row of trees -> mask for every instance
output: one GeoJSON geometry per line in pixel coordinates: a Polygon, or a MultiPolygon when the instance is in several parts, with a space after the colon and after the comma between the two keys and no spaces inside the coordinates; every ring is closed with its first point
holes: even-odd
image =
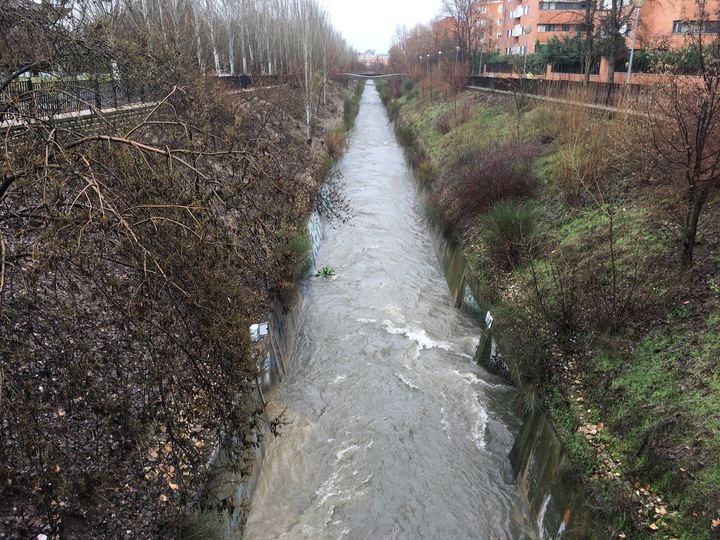
{"type": "Polygon", "coordinates": [[[7,6],[0,17],[3,32],[0,53],[0,93],[13,79],[25,76],[31,71],[47,70],[61,79],[80,75],[112,79],[117,86],[146,88],[153,85],[155,80],[172,77],[172,73],[159,73],[156,67],[167,61],[192,70],[191,58],[200,74],[234,75],[238,74],[273,75],[296,82],[305,93],[307,138],[312,139],[313,104],[334,72],[347,68],[355,58],[354,52],[330,23],[328,15],[316,0],[59,0],[36,3],[23,0],[2,0],[7,6]]]}

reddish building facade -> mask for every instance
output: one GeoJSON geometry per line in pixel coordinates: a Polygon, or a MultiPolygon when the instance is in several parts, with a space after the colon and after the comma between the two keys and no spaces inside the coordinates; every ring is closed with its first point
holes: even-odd
{"type": "MultiPolygon", "coordinates": [[[[483,51],[493,51],[505,54],[515,54],[534,53],[537,45],[546,43],[554,37],[572,37],[582,31],[586,5],[585,0],[484,0],[475,4],[478,20],[477,25],[482,37],[483,51]]],[[[686,42],[688,32],[697,32],[700,16],[694,0],[648,0],[640,10],[637,47],[642,48],[649,47],[678,48],[686,42]]],[[[702,32],[710,37],[720,33],[720,16],[715,15],[720,11],[717,0],[707,7],[708,16],[702,32]]],[[[631,15],[625,30],[630,37],[635,21],[635,14],[631,15]]],[[[628,15],[633,8],[631,2],[626,0],[628,15]]],[[[596,16],[602,17],[602,4],[596,16]]]]}

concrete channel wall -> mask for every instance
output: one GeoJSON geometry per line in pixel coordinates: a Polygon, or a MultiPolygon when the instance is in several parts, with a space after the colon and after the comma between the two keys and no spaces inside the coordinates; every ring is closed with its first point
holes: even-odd
{"type": "MultiPolygon", "coordinates": [[[[509,456],[521,496],[525,499],[541,538],[546,539],[566,538],[571,539],[601,538],[593,531],[603,530],[585,506],[582,486],[578,485],[570,473],[571,463],[550,420],[538,405],[524,414],[522,426],[509,456]]],[[[439,255],[450,291],[457,307],[479,314],[482,325],[482,337],[476,353],[476,361],[491,371],[503,375],[513,383],[517,367],[512,357],[502,353],[510,348],[503,346],[503,338],[493,330],[495,320],[492,314],[492,306],[486,301],[473,269],[461,249],[442,239],[439,243],[439,255]]]]}
{"type": "MultiPolygon", "coordinates": [[[[219,535],[224,538],[241,538],[258,478],[267,457],[265,440],[273,436],[269,429],[271,418],[267,416],[265,393],[283,380],[293,363],[299,326],[299,318],[307,285],[299,284],[274,300],[272,311],[268,316],[268,321],[260,322],[250,329],[256,342],[258,358],[263,374],[256,382],[256,389],[247,399],[251,399],[255,410],[263,410],[264,418],[261,429],[243,442],[250,443],[251,448],[243,458],[250,473],[243,474],[232,470],[231,464],[237,461],[237,456],[230,460],[218,450],[214,454],[211,467],[215,469],[204,495],[204,506],[217,511],[220,519],[219,535]]],[[[311,272],[315,269],[317,255],[324,236],[324,223],[315,211],[307,222],[307,233],[310,243],[311,272]]]]}

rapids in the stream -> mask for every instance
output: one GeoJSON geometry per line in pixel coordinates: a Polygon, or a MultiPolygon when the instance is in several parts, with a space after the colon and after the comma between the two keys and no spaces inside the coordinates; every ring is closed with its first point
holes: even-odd
{"type": "Polygon", "coordinates": [[[340,166],[344,177],[342,190],[350,209],[349,220],[330,226],[319,254],[319,265],[333,267],[335,277],[312,279],[302,310],[296,357],[283,382],[270,395],[272,411],[284,410],[291,424],[284,427],[281,436],[268,441],[268,458],[261,471],[245,533],[245,539],[370,539],[401,538],[473,539],[536,538],[533,522],[518,494],[508,458],[518,423],[510,405],[511,391],[502,381],[472,362],[480,333],[478,320],[454,307],[438,261],[434,237],[425,216],[423,200],[373,84],[367,84],[356,126],[340,166]]]}

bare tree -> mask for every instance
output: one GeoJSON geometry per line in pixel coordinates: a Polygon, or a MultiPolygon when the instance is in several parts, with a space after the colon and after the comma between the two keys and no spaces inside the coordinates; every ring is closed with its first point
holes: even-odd
{"type": "Polygon", "coordinates": [[[720,184],[720,42],[716,34],[713,38],[702,32],[709,18],[706,0],[698,0],[696,4],[697,23],[689,31],[688,46],[697,57],[700,83],[685,76],[681,66],[676,66],[672,72],[668,73],[666,83],[654,93],[652,104],[647,113],[647,125],[653,148],[662,162],[665,170],[677,181],[682,179],[685,204],[685,210],[682,222],[682,261],[685,266],[692,264],[700,218],[709,196],[720,184]]]}
{"type": "Polygon", "coordinates": [[[452,18],[452,23],[457,44],[461,49],[462,54],[473,63],[475,57],[479,50],[482,39],[483,28],[480,24],[481,18],[478,12],[477,2],[470,0],[443,0],[443,10],[445,14],[452,18]]]}

